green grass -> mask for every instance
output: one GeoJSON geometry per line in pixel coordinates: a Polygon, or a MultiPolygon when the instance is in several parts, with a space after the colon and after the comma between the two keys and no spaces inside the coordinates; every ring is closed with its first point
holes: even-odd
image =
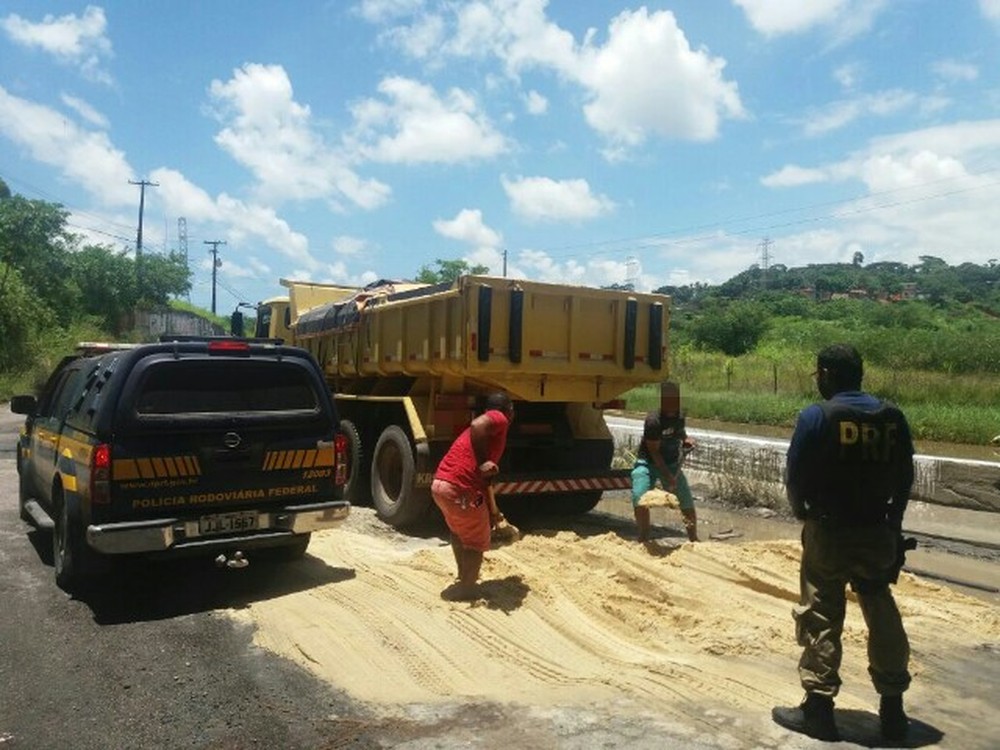
{"type": "MultiPolygon", "coordinates": [[[[683,407],[689,418],[790,428],[794,426],[798,411],[820,398],[811,375],[815,368],[813,356],[790,353],[783,356],[748,355],[737,358],[682,350],[671,364],[671,377],[681,385],[683,407]]],[[[869,392],[897,403],[907,416],[915,438],[921,440],[983,445],[1000,432],[1000,403],[997,398],[997,377],[989,374],[958,375],[925,371],[867,367],[864,386],[869,392]]],[[[656,408],[659,398],[656,383],[630,390],[625,396],[628,410],[644,412],[656,408]]]]}

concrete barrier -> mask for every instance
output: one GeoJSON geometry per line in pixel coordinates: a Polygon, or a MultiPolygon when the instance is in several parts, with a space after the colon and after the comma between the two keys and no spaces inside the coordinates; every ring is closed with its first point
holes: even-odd
{"type": "MultiPolygon", "coordinates": [[[[963,509],[1000,512],[1000,462],[921,455],[915,457],[915,484],[910,498],[934,504],[963,509]]],[[[689,433],[698,441],[698,449],[686,458],[685,468],[709,475],[722,472],[739,472],[748,479],[768,483],[781,484],[789,441],[711,431],[691,429],[689,433]]],[[[608,416],[606,420],[617,446],[637,448],[642,432],[642,421],[623,417],[608,416]]]]}

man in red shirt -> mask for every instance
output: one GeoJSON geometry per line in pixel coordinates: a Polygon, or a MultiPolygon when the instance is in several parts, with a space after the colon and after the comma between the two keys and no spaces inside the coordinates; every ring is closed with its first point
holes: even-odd
{"type": "Polygon", "coordinates": [[[492,521],[486,495],[487,485],[498,472],[498,464],[505,448],[507,432],[514,415],[513,406],[509,397],[500,391],[488,396],[485,412],[474,419],[456,439],[437,467],[431,489],[434,500],[440,509],[451,532],[451,543],[457,566],[459,581],[441,593],[444,598],[458,600],[474,600],[480,595],[477,583],[485,551],[490,548],[492,521]]]}

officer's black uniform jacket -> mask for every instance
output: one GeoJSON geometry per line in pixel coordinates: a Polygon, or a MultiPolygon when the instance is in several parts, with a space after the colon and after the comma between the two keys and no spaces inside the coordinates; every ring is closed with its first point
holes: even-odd
{"type": "Polygon", "coordinates": [[[800,414],[787,456],[786,487],[789,501],[797,517],[814,519],[845,526],[858,526],[886,522],[899,530],[913,481],[913,445],[908,423],[899,408],[859,391],[838,393],[830,400],[807,407],[800,414]]]}

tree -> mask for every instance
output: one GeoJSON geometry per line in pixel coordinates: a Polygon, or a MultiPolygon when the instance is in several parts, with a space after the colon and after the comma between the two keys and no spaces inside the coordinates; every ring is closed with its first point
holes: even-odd
{"type": "Polygon", "coordinates": [[[71,255],[72,276],[81,293],[80,303],[86,313],[100,317],[107,329],[119,335],[127,324],[130,313],[139,304],[166,305],[170,296],[185,294],[190,287],[190,273],[181,255],[175,252],[167,256],[155,254],[144,255],[145,277],[143,291],[138,290],[134,260],[125,254],[104,246],[87,246],[71,255]]]}
{"type": "Polygon", "coordinates": [[[469,274],[489,274],[489,268],[479,263],[471,267],[465,259],[449,260],[436,259],[435,263],[438,267],[436,271],[431,269],[428,265],[421,266],[415,280],[422,283],[435,284],[454,282],[459,276],[469,274]]]}
{"type": "Polygon", "coordinates": [[[861,267],[864,261],[864,254],[860,251],[855,251],[853,255],[852,264],[856,267],[861,267]]]}
{"type": "Polygon", "coordinates": [[[72,292],[67,283],[69,250],[75,245],[76,238],[66,230],[67,211],[57,204],[15,196],[0,198],[0,301],[0,308],[6,308],[9,302],[6,295],[11,272],[17,271],[25,287],[56,313],[59,320],[64,323],[71,319],[74,303],[72,292]]]}
{"type": "Polygon", "coordinates": [[[769,314],[764,306],[756,302],[741,301],[707,310],[691,324],[691,337],[696,344],[706,349],[720,351],[730,356],[738,356],[753,350],[769,326],[769,314]]]}

